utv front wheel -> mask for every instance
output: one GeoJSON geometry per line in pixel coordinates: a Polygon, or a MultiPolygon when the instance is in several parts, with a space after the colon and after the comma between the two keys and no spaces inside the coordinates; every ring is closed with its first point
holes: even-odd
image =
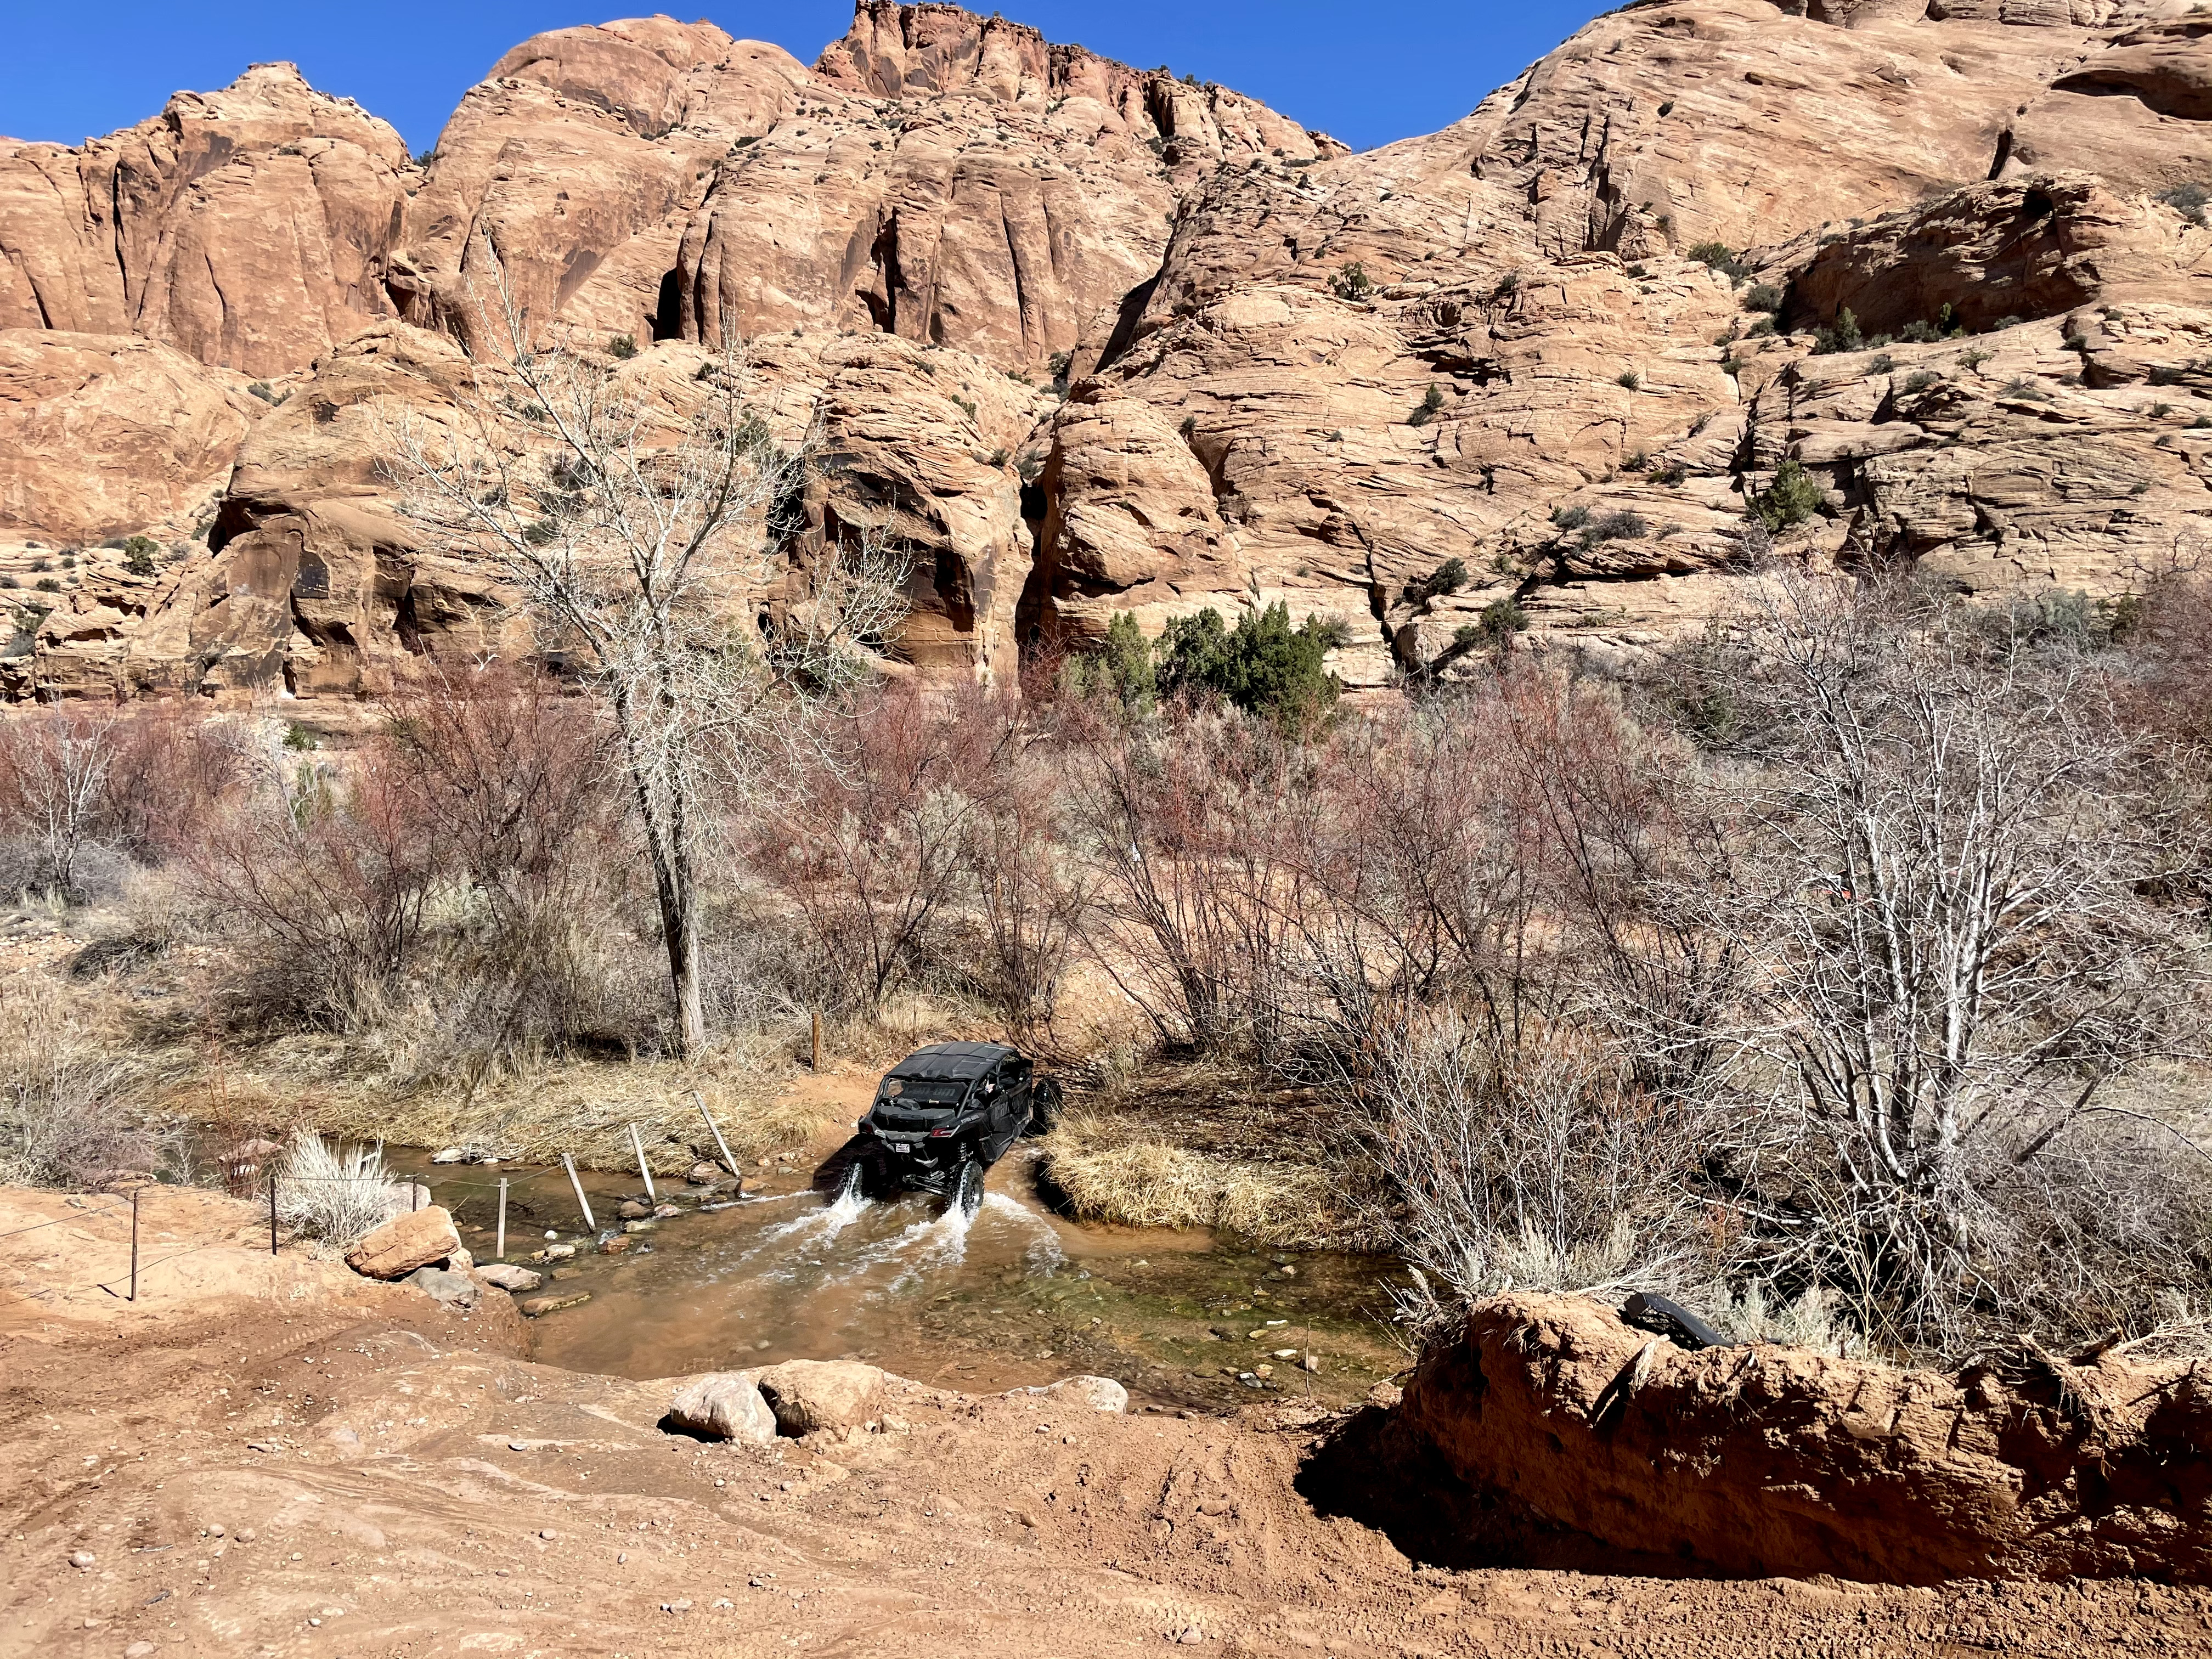
{"type": "Polygon", "coordinates": [[[972,1218],[979,1208],[984,1194],[985,1170],[981,1162],[971,1158],[963,1164],[955,1179],[952,1192],[952,1203],[963,1216],[972,1218]]]}

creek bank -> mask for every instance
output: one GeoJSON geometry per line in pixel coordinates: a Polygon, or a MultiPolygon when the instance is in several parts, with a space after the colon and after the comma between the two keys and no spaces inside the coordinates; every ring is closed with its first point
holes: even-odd
{"type": "Polygon", "coordinates": [[[1433,1490],[1456,1481],[1490,1514],[1580,1534],[1613,1551],[1732,1577],[1816,1577],[1918,1586],[1956,1579],[2154,1578],[2174,1583],[2212,1583],[2212,1389],[2195,1363],[2127,1364],[2108,1354],[2077,1365],[2042,1355],[1943,1374],[1762,1344],[1691,1352],[1625,1324],[1612,1309],[1584,1297],[1505,1297],[1475,1305],[1458,1337],[1429,1352],[1394,1410],[1364,1426],[1383,1478],[1433,1490]]]}

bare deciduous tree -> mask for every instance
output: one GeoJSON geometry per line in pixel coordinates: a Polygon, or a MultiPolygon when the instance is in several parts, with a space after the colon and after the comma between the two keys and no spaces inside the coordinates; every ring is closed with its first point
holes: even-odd
{"type": "Polygon", "coordinates": [[[811,592],[757,623],[750,606],[778,592],[804,456],[779,447],[750,402],[733,328],[722,353],[665,401],[647,392],[642,362],[628,368],[540,337],[501,278],[478,338],[496,343],[496,358],[473,362],[447,424],[410,416],[389,433],[385,465],[416,523],[486,559],[516,591],[541,633],[541,647],[576,665],[607,710],[653,882],[673,990],[678,1044],[688,1052],[705,1038],[700,974],[702,860],[720,791],[757,789],[767,769],[804,749],[810,709],[844,695],[866,674],[872,653],[902,614],[902,564],[876,544],[828,545],[811,568],[811,592]]]}
{"type": "MultiPolygon", "coordinates": [[[[1744,856],[1732,883],[1697,895],[1713,934],[1737,942],[1746,969],[1731,1031],[1736,1085],[1768,1105],[1747,1149],[1747,1214],[1783,1271],[1843,1286],[1881,1339],[1948,1352],[1966,1341],[1970,1309],[2004,1310],[2007,1234],[2023,1224],[1993,1209],[1999,1189],[2101,1113],[2113,1079],[2188,1044],[2199,969],[2193,938],[2136,888],[2154,862],[2131,835],[2130,793],[2095,686],[2076,655],[2040,656],[2019,640],[1974,631],[1951,608],[1912,612],[1801,580],[1782,583],[1761,631],[1765,669],[1741,684],[1760,750],[1731,786],[1744,856]]],[[[1705,1020],[1678,1027],[1679,1042],[1710,1043],[1713,1028],[1705,1020]]]]}
{"type": "Polygon", "coordinates": [[[47,710],[0,724],[0,801],[33,843],[34,855],[32,879],[48,884],[66,901],[79,898],[79,866],[104,803],[108,775],[117,758],[117,716],[112,710],[94,714],[47,710]]]}

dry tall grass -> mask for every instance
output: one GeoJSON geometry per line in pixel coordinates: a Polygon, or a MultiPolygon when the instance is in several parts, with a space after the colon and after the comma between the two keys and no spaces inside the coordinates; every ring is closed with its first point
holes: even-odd
{"type": "Polygon", "coordinates": [[[1330,1181],[1321,1167],[1235,1159],[1133,1138],[1127,1122],[1077,1113],[1041,1143],[1046,1172],[1079,1218],[1142,1226],[1219,1228],[1262,1243],[1310,1247],[1334,1243],[1339,1230],[1330,1212],[1330,1181]]]}
{"type": "Polygon", "coordinates": [[[181,1148],[180,1127],[161,1112],[143,1107],[137,1072],[96,998],[37,974],[18,974],[0,994],[0,1182],[94,1188],[125,1173],[153,1173],[173,1163],[181,1148]]]}
{"type": "Polygon", "coordinates": [[[340,1139],[434,1148],[459,1146],[533,1163],[552,1163],[567,1152],[584,1168],[626,1170],[636,1167],[627,1127],[635,1121],[655,1174],[680,1174],[700,1158],[715,1160],[718,1152],[693,1093],[703,1096],[734,1157],[745,1161],[805,1144],[820,1126],[819,1108],[781,1096],[788,1066],[769,1053],[730,1045],[690,1061],[553,1064],[526,1078],[495,1077],[471,1091],[460,1085],[394,1090],[378,1076],[346,1075],[344,1039],[304,1037],[264,1047],[248,1065],[204,1074],[190,1089],[193,1113],[242,1132],[255,1129],[307,1130],[340,1139]]]}

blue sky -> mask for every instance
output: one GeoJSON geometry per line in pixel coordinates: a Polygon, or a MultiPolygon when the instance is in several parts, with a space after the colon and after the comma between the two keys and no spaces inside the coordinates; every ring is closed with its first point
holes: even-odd
{"type": "MultiPolygon", "coordinates": [[[[50,0],[0,0],[0,135],[73,143],[155,114],[173,90],[220,87],[252,61],[292,59],[318,88],[353,97],[398,127],[414,149],[428,149],[460,95],[507,48],[538,31],[622,15],[611,3],[580,7],[557,0],[454,0],[425,12],[307,0],[106,0],[59,5],[50,0]]],[[[1445,126],[1602,9],[1596,0],[998,0],[1005,15],[1144,68],[1161,64],[1236,88],[1361,149],[1445,126]]],[[[806,62],[846,29],[851,0],[708,0],[707,16],[735,35],[776,41],[806,62]]]]}

